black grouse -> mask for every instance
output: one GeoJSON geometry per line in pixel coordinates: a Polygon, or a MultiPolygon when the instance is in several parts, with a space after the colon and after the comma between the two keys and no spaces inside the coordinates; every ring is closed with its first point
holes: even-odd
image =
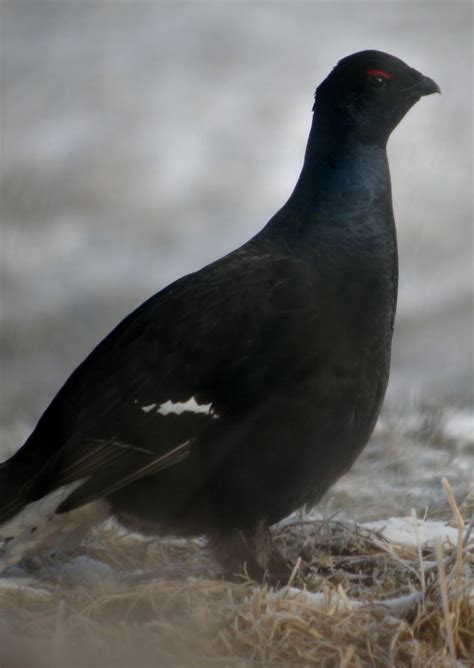
{"type": "Polygon", "coordinates": [[[397,250],[386,143],[391,132],[420,97],[441,91],[435,82],[391,55],[372,50],[354,54],[342,59],[316,90],[313,120],[301,174],[290,198],[259,233],[237,250],[168,286],[131,313],[96,347],[64,384],[21,449],[0,467],[0,571],[32,552],[57,550],[78,541],[91,526],[112,514],[123,524],[146,531],[187,536],[205,534],[228,573],[246,568],[255,577],[284,570],[284,560],[272,545],[269,526],[304,504],[315,503],[352,464],[368,441],[381,408],[389,375],[391,343],[397,296],[397,250]]]}

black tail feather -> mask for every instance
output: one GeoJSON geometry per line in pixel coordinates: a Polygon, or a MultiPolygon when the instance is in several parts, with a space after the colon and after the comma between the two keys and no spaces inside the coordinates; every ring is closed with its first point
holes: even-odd
{"type": "Polygon", "coordinates": [[[25,504],[23,497],[21,486],[19,486],[13,474],[12,459],[0,464],[0,526],[16,514],[25,504]]]}

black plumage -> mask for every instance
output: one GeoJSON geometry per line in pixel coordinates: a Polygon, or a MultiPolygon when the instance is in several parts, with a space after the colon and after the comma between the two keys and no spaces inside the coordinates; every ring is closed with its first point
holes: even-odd
{"type": "Polygon", "coordinates": [[[337,478],[347,471],[369,439],[382,404],[389,375],[391,343],[397,296],[397,249],[386,148],[387,137],[420,96],[440,91],[435,83],[393,56],[377,51],[364,51],[344,58],[317,89],[313,121],[301,175],[289,200],[257,235],[239,249],[160,291],[122,321],[95,349],[64,384],[21,449],[0,470],[0,558],[8,566],[30,549],[42,548],[41,527],[54,515],[54,525],[84,508],[101,507],[100,517],[111,513],[127,524],[159,532],[187,535],[207,534],[228,570],[246,567],[256,576],[285,567],[272,545],[268,527],[304,503],[315,503],[337,478]],[[54,505],[40,501],[61,488],[54,505]],[[32,528],[39,538],[22,539],[32,528]],[[41,511],[24,513],[37,504],[41,511]]]}

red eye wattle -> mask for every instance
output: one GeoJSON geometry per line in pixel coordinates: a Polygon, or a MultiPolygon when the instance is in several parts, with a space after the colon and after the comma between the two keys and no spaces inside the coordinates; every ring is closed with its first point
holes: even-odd
{"type": "Polygon", "coordinates": [[[393,76],[392,74],[386,71],[378,69],[371,69],[367,71],[367,75],[370,76],[378,76],[383,78],[384,79],[388,80],[392,78],[393,76]]]}

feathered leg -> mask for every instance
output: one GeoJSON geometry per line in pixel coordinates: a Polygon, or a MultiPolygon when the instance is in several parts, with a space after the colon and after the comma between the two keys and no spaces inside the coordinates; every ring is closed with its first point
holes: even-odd
{"type": "Polygon", "coordinates": [[[274,544],[269,527],[261,522],[251,530],[240,530],[236,529],[229,533],[221,534],[214,534],[210,537],[209,544],[215,557],[224,568],[226,575],[233,576],[245,573],[257,581],[284,584],[288,579],[291,573],[291,569],[286,559],[274,544]]]}

